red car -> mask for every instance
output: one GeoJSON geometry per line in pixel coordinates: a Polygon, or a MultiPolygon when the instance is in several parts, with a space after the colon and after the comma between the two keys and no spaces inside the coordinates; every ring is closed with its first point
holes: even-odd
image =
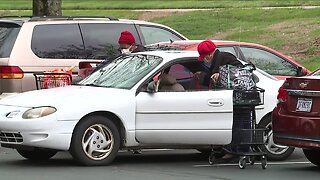
{"type": "Polygon", "coordinates": [[[273,139],[275,143],[288,146],[303,148],[303,151],[308,160],[319,167],[320,167],[320,99],[320,70],[318,70],[308,76],[296,78],[287,78],[283,85],[279,90],[278,98],[279,102],[273,112],[272,116],[273,132],[273,139]]]}
{"type": "MultiPolygon", "coordinates": [[[[252,62],[255,66],[264,71],[274,76],[279,79],[284,79],[288,77],[295,76],[302,76],[306,75],[310,73],[310,71],[292,59],[284,55],[279,52],[265,46],[253,43],[240,42],[232,41],[224,41],[212,40],[217,46],[220,51],[224,51],[229,52],[233,54],[238,58],[244,61],[248,62],[252,62]]],[[[198,44],[203,40],[188,40],[184,41],[162,42],[147,46],[156,49],[161,49],[165,50],[169,49],[182,50],[191,50],[196,51],[198,44]]]]}

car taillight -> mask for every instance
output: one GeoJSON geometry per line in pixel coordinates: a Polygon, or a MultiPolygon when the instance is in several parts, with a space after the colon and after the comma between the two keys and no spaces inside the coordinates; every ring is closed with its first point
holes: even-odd
{"type": "Polygon", "coordinates": [[[289,86],[288,81],[285,81],[283,85],[279,88],[277,98],[279,103],[280,102],[286,102],[287,100],[287,92],[286,87],[287,87],[289,86]]]}
{"type": "Polygon", "coordinates": [[[21,69],[20,67],[16,66],[0,66],[0,79],[22,79],[24,77],[24,73],[21,69]]]}
{"type": "Polygon", "coordinates": [[[287,93],[286,88],[285,90],[283,86],[281,86],[278,91],[278,93],[277,98],[279,102],[285,102],[287,99],[287,93]]]}

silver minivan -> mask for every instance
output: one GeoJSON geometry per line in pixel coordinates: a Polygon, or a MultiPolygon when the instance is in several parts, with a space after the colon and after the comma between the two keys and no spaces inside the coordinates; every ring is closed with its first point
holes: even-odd
{"type": "Polygon", "coordinates": [[[159,24],[141,21],[120,19],[105,17],[34,17],[26,19],[6,20],[0,20],[0,99],[9,95],[22,92],[36,89],[35,79],[33,75],[34,72],[41,72],[61,68],[75,67],[73,73],[77,74],[79,61],[98,61],[112,59],[118,55],[119,50],[118,39],[122,31],[126,30],[131,32],[134,36],[136,40],[136,44],[142,45],[151,44],[163,41],[187,40],[186,37],[169,27],[159,24]]]}

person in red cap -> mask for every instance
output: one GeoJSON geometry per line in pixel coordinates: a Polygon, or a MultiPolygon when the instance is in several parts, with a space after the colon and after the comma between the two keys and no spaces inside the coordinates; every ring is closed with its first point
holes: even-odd
{"type": "MultiPolygon", "coordinates": [[[[205,67],[204,73],[205,73],[204,77],[204,81],[203,84],[206,85],[210,86],[210,83],[213,79],[214,85],[218,81],[220,74],[219,75],[220,66],[227,65],[231,65],[239,67],[243,67],[243,64],[232,54],[228,52],[223,52],[219,51],[214,43],[210,40],[206,40],[198,44],[197,48],[199,55],[198,60],[203,61],[204,63],[203,67],[205,67]]],[[[224,156],[220,157],[216,162],[233,162],[234,160],[238,160],[238,156],[230,153],[226,152],[224,156]]],[[[226,148],[235,152],[237,151],[237,147],[230,146],[226,146],[226,148]]]]}
{"type": "Polygon", "coordinates": [[[134,37],[132,33],[126,30],[127,31],[122,31],[119,37],[118,42],[118,43],[120,47],[119,51],[118,51],[112,55],[112,57],[103,61],[95,67],[92,73],[98,70],[106,64],[107,64],[113,60],[114,59],[118,57],[122,54],[128,54],[132,53],[145,51],[145,47],[141,45],[137,45],[134,37]]]}
{"type": "Polygon", "coordinates": [[[210,40],[206,40],[198,44],[197,48],[199,55],[198,60],[204,62],[204,71],[196,73],[196,77],[200,78],[198,77],[204,76],[204,80],[203,85],[208,86],[209,86],[211,79],[215,82],[217,82],[219,78],[219,70],[220,66],[227,65],[231,65],[239,67],[243,67],[242,63],[232,54],[228,52],[223,52],[219,51],[214,43],[210,40]]]}
{"type": "Polygon", "coordinates": [[[144,47],[139,45],[136,45],[135,39],[132,33],[128,31],[122,31],[118,40],[118,42],[120,46],[120,50],[122,54],[127,54],[131,53],[144,51],[144,47]]]}

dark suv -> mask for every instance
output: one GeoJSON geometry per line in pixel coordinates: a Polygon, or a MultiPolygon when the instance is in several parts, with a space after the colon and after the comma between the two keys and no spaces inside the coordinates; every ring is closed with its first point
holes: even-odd
{"type": "Polygon", "coordinates": [[[74,66],[74,73],[78,72],[78,63],[81,61],[100,61],[106,59],[113,59],[119,49],[118,40],[121,32],[125,30],[129,31],[134,35],[137,44],[143,45],[148,44],[171,40],[186,40],[187,38],[169,27],[162,25],[148,22],[133,20],[118,19],[106,17],[32,17],[32,18],[13,20],[0,20],[0,99],[11,94],[32,90],[36,88],[33,72],[52,70],[58,68],[64,68],[74,66]]]}

